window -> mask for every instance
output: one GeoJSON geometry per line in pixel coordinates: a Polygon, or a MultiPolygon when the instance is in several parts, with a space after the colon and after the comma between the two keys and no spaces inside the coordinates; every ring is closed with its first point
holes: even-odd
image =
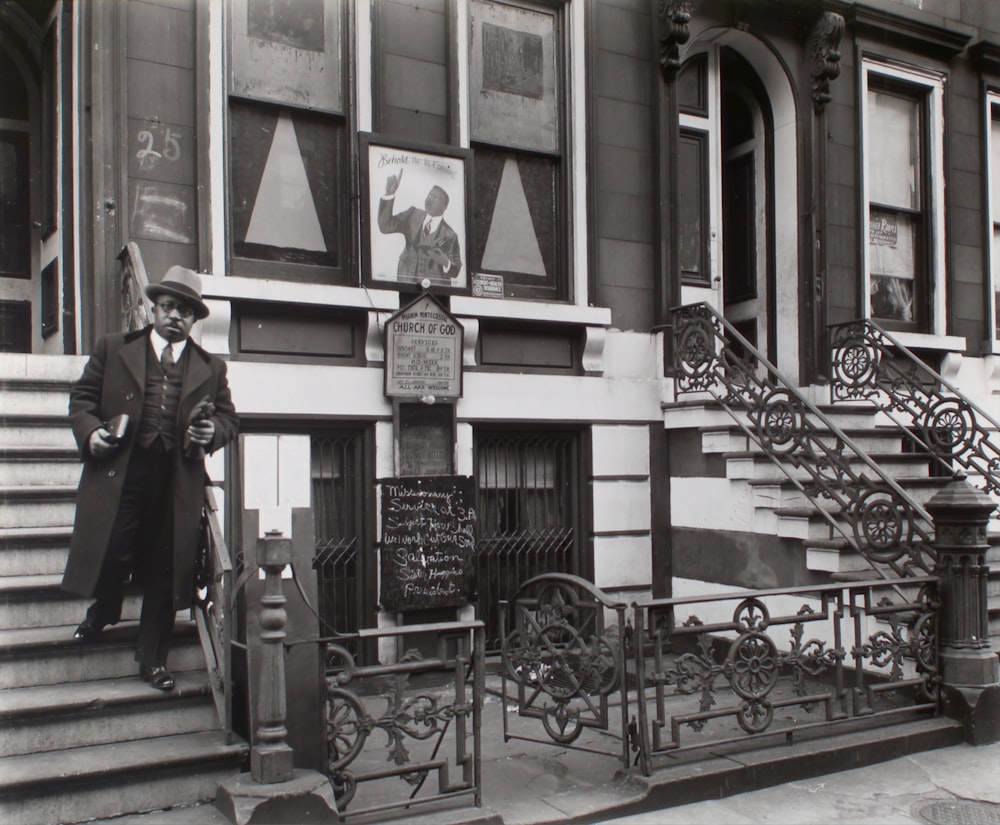
{"type": "Polygon", "coordinates": [[[943,79],[866,61],[864,74],[864,190],[866,235],[864,272],[869,316],[889,329],[929,333],[943,333],[944,302],[934,296],[943,296],[943,194],[942,111],[943,79]]]}
{"type": "Polygon", "coordinates": [[[567,221],[567,181],[565,108],[564,23],[561,8],[476,0],[469,5],[469,112],[471,145],[474,152],[474,242],[472,269],[506,296],[558,300],[569,299],[567,236],[563,229],[567,221]]]}
{"type": "Polygon", "coordinates": [[[990,240],[990,266],[992,285],[992,314],[994,328],[993,339],[1000,339],[1000,93],[992,92],[987,96],[988,118],[988,155],[989,201],[988,205],[990,240]]]}
{"type": "Polygon", "coordinates": [[[559,572],[585,575],[579,500],[581,487],[578,436],[573,433],[556,432],[535,434],[509,431],[483,431],[477,434],[476,458],[478,531],[478,577],[480,612],[486,623],[487,645],[495,650],[499,640],[499,601],[511,598],[522,584],[534,576],[549,572],[559,572]]]}
{"type": "Polygon", "coordinates": [[[345,12],[341,0],[298,0],[294,3],[274,3],[263,0],[232,0],[230,7],[229,140],[229,206],[232,270],[235,274],[327,283],[353,282],[348,247],[350,216],[348,167],[345,12]]]}

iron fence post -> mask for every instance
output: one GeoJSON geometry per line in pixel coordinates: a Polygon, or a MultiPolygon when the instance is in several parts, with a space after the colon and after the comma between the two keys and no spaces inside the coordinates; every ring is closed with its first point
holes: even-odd
{"type": "Polygon", "coordinates": [[[989,496],[969,484],[963,473],[959,472],[952,481],[932,498],[926,506],[934,521],[941,606],[939,611],[938,652],[944,690],[945,713],[965,722],[968,740],[976,745],[1000,740],[1000,671],[997,654],[992,648],[989,638],[987,599],[987,581],[989,570],[985,560],[989,546],[987,534],[988,520],[996,505],[989,496]]]}

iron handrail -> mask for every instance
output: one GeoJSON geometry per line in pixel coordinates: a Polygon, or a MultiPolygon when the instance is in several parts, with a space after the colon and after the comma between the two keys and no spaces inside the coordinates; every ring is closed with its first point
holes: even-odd
{"type": "Polygon", "coordinates": [[[989,432],[1000,432],[1000,423],[924,362],[897,339],[871,320],[863,319],[831,327],[832,397],[834,401],[869,401],[888,416],[907,436],[929,453],[951,476],[957,464],[970,475],[982,477],[982,487],[986,492],[1000,493],[1000,450],[989,438],[989,432]],[[909,423],[899,417],[908,415],[909,423]]]}
{"type": "Polygon", "coordinates": [[[232,564],[218,517],[218,506],[212,486],[206,486],[201,540],[193,611],[206,664],[215,707],[228,744],[231,742],[233,725],[231,665],[232,615],[235,605],[232,564]]]}
{"type": "Polygon", "coordinates": [[[802,393],[712,306],[702,303],[672,309],[673,320],[675,389],[678,394],[704,392],[717,401],[743,431],[806,498],[809,503],[846,542],[866,559],[878,575],[885,575],[882,565],[888,566],[900,578],[930,573],[935,568],[930,515],[865,451],[802,393]],[[839,506],[836,514],[819,505],[823,497],[839,506]],[[791,471],[800,470],[809,476],[806,484],[791,471]],[[840,519],[848,520],[851,529],[845,529],[840,519]],[[862,464],[862,470],[851,467],[851,462],[862,464]]]}
{"type": "Polygon", "coordinates": [[[120,294],[123,325],[123,331],[128,332],[144,328],[151,322],[145,297],[145,289],[149,284],[147,272],[138,245],[134,242],[129,242],[120,252],[118,258],[122,268],[121,290],[120,294]]]}

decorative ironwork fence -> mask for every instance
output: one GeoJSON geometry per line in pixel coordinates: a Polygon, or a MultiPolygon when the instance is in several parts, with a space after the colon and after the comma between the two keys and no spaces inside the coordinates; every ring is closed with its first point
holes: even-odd
{"type": "Polygon", "coordinates": [[[877,575],[886,575],[885,566],[898,578],[930,574],[934,566],[929,514],[855,442],[814,405],[710,305],[700,303],[673,310],[675,386],[678,394],[706,393],[723,407],[751,440],[756,443],[837,534],[870,562],[877,575]]]}
{"type": "Polygon", "coordinates": [[[936,577],[909,579],[918,589],[909,601],[890,582],[872,581],[843,585],[735,592],[699,597],[655,600],[635,604],[638,691],[642,768],[648,774],[653,759],[702,748],[762,744],[768,736],[791,744],[795,737],[818,735],[849,723],[871,726],[917,715],[932,715],[938,710],[937,615],[936,577]]]}
{"type": "Polygon", "coordinates": [[[611,755],[611,751],[586,742],[585,731],[594,731],[598,742],[617,741],[616,755],[626,768],[632,755],[644,774],[650,775],[656,758],[707,749],[761,747],[831,733],[846,726],[869,727],[938,712],[940,680],[937,657],[937,577],[912,577],[904,595],[891,580],[753,591],[732,591],[696,597],[637,601],[626,608],[583,579],[565,574],[546,574],[529,581],[504,608],[503,691],[505,740],[519,739],[611,755]],[[516,694],[508,695],[507,681],[516,684],[516,694]],[[632,612],[635,626],[626,623],[626,610],[632,612]],[[512,630],[506,633],[507,617],[513,614],[512,630]],[[604,616],[616,618],[606,627],[604,616]]]}
{"type": "Polygon", "coordinates": [[[485,687],[483,622],[471,621],[361,630],[345,638],[395,642],[395,664],[358,666],[341,638],[326,641],[326,696],[324,707],[327,752],[325,769],[333,786],[342,819],[391,810],[409,809],[435,802],[472,798],[473,805],[481,806],[481,712],[485,687]],[[433,643],[434,655],[426,657],[414,646],[433,643]],[[427,780],[435,775],[436,787],[423,794],[427,780]]]}
{"type": "Polygon", "coordinates": [[[629,634],[625,618],[626,604],[613,601],[591,583],[569,574],[546,574],[525,582],[510,602],[501,602],[503,727],[505,740],[550,741],[567,747],[598,753],[608,753],[581,736],[588,729],[610,734],[624,767],[629,767],[629,746],[636,747],[634,721],[629,718],[626,645],[629,634]],[[540,720],[548,739],[540,739],[523,725],[516,725],[508,703],[515,699],[518,718],[540,720]],[[516,697],[508,695],[508,681],[516,685],[516,697]],[[612,698],[618,705],[617,723],[612,707],[612,698]],[[607,626],[606,618],[613,617],[614,621],[607,626]]]}
{"type": "Polygon", "coordinates": [[[1000,424],[891,335],[871,320],[859,320],[832,327],[832,396],[834,401],[869,401],[884,412],[910,437],[937,460],[948,476],[959,466],[986,492],[1000,494],[1000,448],[989,436],[1000,431],[1000,424]]]}

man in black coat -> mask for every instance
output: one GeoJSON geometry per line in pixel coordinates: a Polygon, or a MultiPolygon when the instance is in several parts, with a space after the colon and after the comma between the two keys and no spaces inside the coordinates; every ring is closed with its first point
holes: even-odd
{"type": "Polygon", "coordinates": [[[153,324],[140,331],[103,336],[70,393],[69,417],[84,464],[78,492],[75,522],[62,589],[95,599],[74,637],[89,641],[120,620],[125,582],[130,577],[142,587],[142,602],[136,654],[141,676],[159,690],[171,690],[176,682],[166,664],[176,611],[190,607],[194,591],[194,574],[206,477],[203,457],[233,440],[240,424],[229,392],[226,363],[189,339],[193,324],[210,313],[201,296],[201,278],[191,269],[173,265],[160,283],[145,288],[152,303],[153,324]],[[124,414],[128,422],[123,434],[113,432],[112,420],[124,414]]]}

